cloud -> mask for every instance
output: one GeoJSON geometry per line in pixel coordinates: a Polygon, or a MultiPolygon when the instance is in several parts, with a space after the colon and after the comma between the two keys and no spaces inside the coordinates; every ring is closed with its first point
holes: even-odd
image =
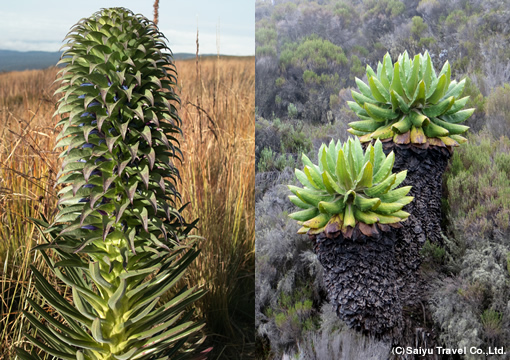
{"type": "MultiPolygon", "coordinates": [[[[223,34],[220,31],[219,38],[219,53],[226,55],[254,55],[255,52],[254,37],[250,36],[223,34]]],[[[169,46],[174,53],[182,53],[180,52],[192,53],[196,53],[196,31],[184,31],[165,29],[161,29],[164,34],[168,38],[169,46]]],[[[203,33],[199,31],[199,54],[217,54],[217,37],[215,33],[214,34],[209,32],[203,33]]]]}
{"type": "Polygon", "coordinates": [[[0,39],[0,49],[6,50],[27,51],[41,51],[56,52],[61,47],[62,43],[60,42],[49,41],[45,42],[38,42],[19,40],[13,40],[1,41],[0,39]]]}
{"type": "MultiPolygon", "coordinates": [[[[160,22],[161,30],[169,40],[169,45],[173,52],[181,52],[196,53],[196,28],[198,20],[200,54],[217,54],[216,32],[218,25],[220,31],[219,42],[219,49],[221,54],[232,55],[251,55],[255,54],[254,43],[254,26],[248,21],[243,21],[242,14],[238,12],[234,18],[231,13],[238,8],[226,1],[223,5],[222,12],[218,13],[215,5],[196,1],[192,4],[188,4],[189,12],[182,11],[180,16],[173,13],[171,17],[162,7],[160,22]],[[204,14],[197,18],[195,9],[198,5],[204,14]]],[[[43,6],[32,8],[26,13],[22,14],[14,3],[10,11],[0,10],[0,49],[27,51],[33,50],[48,51],[57,51],[63,45],[62,41],[68,32],[71,26],[79,17],[77,8],[59,9],[57,15],[43,6]]],[[[112,0],[105,1],[112,4],[112,0]]]]}
{"type": "Polygon", "coordinates": [[[65,23],[44,18],[20,17],[16,13],[0,11],[0,18],[2,18],[2,22],[0,22],[0,49],[26,51],[36,50],[45,51],[57,51],[62,45],[62,40],[68,32],[68,27],[65,23]]]}

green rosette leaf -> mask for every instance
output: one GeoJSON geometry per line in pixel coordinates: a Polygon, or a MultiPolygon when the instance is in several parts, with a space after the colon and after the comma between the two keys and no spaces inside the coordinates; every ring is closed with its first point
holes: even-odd
{"type": "Polygon", "coordinates": [[[318,159],[322,166],[315,166],[308,157],[304,157],[306,173],[296,169],[296,176],[303,188],[289,185],[289,189],[294,195],[289,196],[290,201],[303,210],[288,215],[302,226],[297,233],[313,235],[323,232],[328,236],[335,236],[341,232],[345,237],[351,237],[355,229],[359,229],[362,233],[368,236],[376,235],[380,229],[387,230],[389,225],[395,226],[409,216],[402,208],[414,199],[407,195],[412,187],[398,187],[406,178],[407,170],[393,175],[394,154],[385,155],[380,141],[376,140],[374,145],[370,144],[363,150],[360,140],[351,138],[343,144],[339,140],[336,144],[333,139],[328,146],[323,144],[319,150],[318,159]]]}
{"type": "Polygon", "coordinates": [[[356,83],[360,92],[352,91],[353,97],[357,102],[349,102],[349,107],[357,114],[361,121],[351,122],[349,132],[359,137],[362,142],[369,142],[379,139],[388,141],[392,139],[397,144],[411,144],[415,146],[425,148],[429,146],[452,147],[460,145],[455,139],[469,129],[465,126],[455,126],[470,117],[475,109],[463,109],[469,97],[461,97],[465,84],[465,80],[458,82],[450,79],[451,73],[450,65],[447,61],[438,75],[434,69],[429,52],[411,57],[405,52],[399,56],[397,61],[393,64],[389,54],[384,55],[383,62],[378,63],[377,72],[367,65],[367,74],[368,84],[357,78],[356,83]]]}

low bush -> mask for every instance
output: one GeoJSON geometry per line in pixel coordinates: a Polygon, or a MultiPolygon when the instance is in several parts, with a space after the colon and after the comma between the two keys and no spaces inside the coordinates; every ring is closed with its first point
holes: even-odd
{"type": "MultiPolygon", "coordinates": [[[[286,197],[290,194],[286,186],[280,184],[294,182],[294,175],[290,172],[284,172],[278,180],[278,184],[267,190],[263,197],[256,205],[255,227],[256,231],[256,281],[255,298],[256,328],[259,343],[269,343],[273,356],[279,355],[297,348],[297,343],[304,338],[307,331],[316,330],[320,320],[318,312],[325,298],[322,282],[322,268],[311,251],[311,244],[307,237],[295,235],[299,226],[286,215],[295,209],[286,197]]],[[[258,358],[267,358],[268,354],[259,354],[258,358]]]]}
{"type": "Polygon", "coordinates": [[[487,127],[492,134],[497,137],[503,135],[510,137],[510,84],[505,84],[502,86],[498,87],[491,92],[487,98],[485,111],[487,118],[487,127]]]}
{"type": "Polygon", "coordinates": [[[453,155],[450,166],[445,175],[449,206],[449,218],[455,239],[445,239],[448,277],[438,280],[430,304],[433,317],[441,329],[440,340],[448,347],[476,346],[486,350],[490,346],[501,346],[510,343],[510,334],[508,327],[510,320],[510,308],[508,304],[510,297],[509,264],[510,242],[509,244],[510,182],[508,175],[510,168],[510,140],[503,136],[497,139],[485,129],[481,133],[468,135],[469,142],[458,149],[453,155]]]}
{"type": "Polygon", "coordinates": [[[508,176],[510,167],[510,140],[504,136],[497,140],[485,130],[479,134],[469,136],[469,142],[455,152],[452,158],[450,168],[446,175],[449,205],[451,209],[452,224],[462,234],[471,234],[470,237],[492,237],[497,233],[508,233],[509,228],[510,204],[510,180],[508,176]]]}

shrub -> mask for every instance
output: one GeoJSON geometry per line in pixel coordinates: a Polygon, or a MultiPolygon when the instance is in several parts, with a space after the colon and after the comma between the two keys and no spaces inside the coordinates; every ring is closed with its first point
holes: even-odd
{"type": "Polygon", "coordinates": [[[420,40],[422,37],[424,32],[427,30],[428,26],[423,20],[424,19],[419,16],[414,16],[412,19],[411,32],[415,39],[416,40],[420,40]]]}
{"type": "Polygon", "coordinates": [[[282,87],[286,82],[286,79],[283,77],[278,77],[275,81],[275,85],[278,87],[282,87]]]}
{"type": "Polygon", "coordinates": [[[441,280],[438,284],[431,301],[432,314],[442,330],[440,338],[447,346],[459,347],[464,346],[501,346],[510,342],[510,334],[505,327],[506,321],[510,315],[510,310],[507,305],[510,294],[508,275],[510,245],[508,244],[509,228],[507,217],[510,205],[510,181],[507,176],[510,162],[510,141],[505,137],[496,139],[486,130],[478,134],[468,136],[469,142],[453,155],[450,167],[446,174],[446,181],[450,211],[449,216],[458,246],[447,246],[448,267],[457,273],[454,277],[441,280]]]}
{"type": "Polygon", "coordinates": [[[287,107],[288,117],[291,119],[293,119],[297,117],[298,113],[298,111],[296,107],[293,103],[289,103],[287,107]]]}
{"type": "Polygon", "coordinates": [[[317,70],[320,69],[327,69],[327,68],[337,64],[347,65],[348,61],[341,47],[334,44],[315,35],[312,35],[298,44],[295,43],[289,44],[283,50],[280,59],[280,64],[286,69],[289,65],[298,66],[304,70],[309,67],[317,70]]]}
{"type": "Polygon", "coordinates": [[[276,29],[268,27],[259,27],[256,31],[255,36],[257,43],[262,46],[270,46],[274,48],[276,47],[277,35],[276,29]]]}
{"type": "Polygon", "coordinates": [[[369,16],[373,16],[384,15],[388,17],[396,17],[402,13],[403,13],[405,9],[405,5],[402,1],[398,0],[364,0],[363,4],[367,10],[365,14],[365,17],[369,16]]]}
{"type": "Polygon", "coordinates": [[[481,316],[481,322],[484,328],[486,336],[491,339],[495,339],[501,335],[502,325],[502,313],[499,312],[492,309],[486,309],[481,316]]]}
{"type": "Polygon", "coordinates": [[[293,167],[295,163],[293,158],[291,155],[274,153],[271,148],[263,148],[260,155],[260,158],[257,165],[257,171],[262,172],[279,170],[280,171],[287,167],[293,167]]]}
{"type": "Polygon", "coordinates": [[[427,240],[423,246],[421,250],[421,254],[426,257],[430,258],[433,262],[440,264],[442,263],[444,259],[446,254],[446,250],[442,247],[427,240]]]}
{"type": "Polygon", "coordinates": [[[463,229],[463,231],[470,232],[475,236],[488,236],[498,231],[506,232],[510,226],[506,220],[510,211],[510,180],[507,175],[510,167],[510,140],[504,136],[496,141],[486,130],[479,134],[470,136],[470,142],[452,157],[450,169],[446,174],[446,181],[449,197],[449,202],[453,224],[457,228],[463,229]]]}
{"type": "Polygon", "coordinates": [[[276,50],[274,47],[266,45],[262,46],[257,46],[256,49],[256,56],[259,57],[265,57],[263,56],[271,57],[275,58],[277,54],[276,55],[276,50]]]}
{"type": "Polygon", "coordinates": [[[486,102],[485,110],[487,125],[490,132],[496,137],[503,135],[510,137],[510,84],[504,84],[504,85],[496,88],[488,95],[486,102]]]}
{"type": "Polygon", "coordinates": [[[293,205],[286,200],[288,191],[282,183],[287,183],[292,180],[292,174],[288,172],[282,172],[271,188],[266,191],[262,199],[256,203],[255,225],[256,229],[256,329],[259,342],[268,341],[274,356],[281,355],[290,349],[296,349],[298,340],[305,337],[309,329],[316,329],[317,324],[320,320],[317,309],[321,307],[323,301],[322,268],[313,254],[310,250],[310,242],[305,238],[296,236],[297,224],[286,216],[293,205]]]}
{"type": "Polygon", "coordinates": [[[364,73],[364,69],[360,60],[358,56],[356,55],[352,55],[350,60],[351,62],[350,72],[350,76],[351,80],[354,80],[354,77],[362,77],[364,73]]]}
{"type": "Polygon", "coordinates": [[[457,28],[461,25],[465,24],[467,21],[467,16],[463,10],[461,9],[457,9],[448,14],[448,15],[444,22],[444,23],[447,27],[456,29],[457,28]]]}
{"type": "Polygon", "coordinates": [[[340,105],[340,99],[338,95],[336,94],[331,94],[330,97],[329,102],[329,106],[331,110],[332,110],[336,108],[340,105]]]}

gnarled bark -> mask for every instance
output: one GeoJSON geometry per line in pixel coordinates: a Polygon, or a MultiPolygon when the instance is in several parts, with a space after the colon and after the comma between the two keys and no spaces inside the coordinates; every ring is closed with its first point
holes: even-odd
{"type": "MultiPolygon", "coordinates": [[[[391,151],[395,153],[394,173],[407,169],[407,176],[401,186],[413,186],[408,196],[414,196],[414,201],[407,205],[404,209],[412,215],[404,223],[403,236],[406,241],[411,241],[423,245],[427,239],[431,242],[437,244],[442,244],[441,229],[440,225],[441,219],[441,209],[442,177],[446,169],[451,154],[447,149],[433,146],[424,149],[408,145],[397,145],[392,142],[384,143],[385,154],[391,151]]],[[[410,264],[412,268],[417,268],[414,264],[410,264]]]]}
{"type": "MultiPolygon", "coordinates": [[[[403,323],[393,339],[394,346],[420,346],[428,349],[436,345],[436,336],[427,306],[431,283],[420,275],[419,268],[422,262],[422,258],[420,252],[427,239],[432,243],[439,245],[443,244],[441,233],[441,211],[442,177],[446,169],[451,152],[445,148],[431,147],[424,149],[413,146],[396,145],[391,142],[385,144],[385,152],[395,151],[395,161],[393,172],[397,172],[408,169],[407,176],[401,186],[412,186],[409,196],[414,196],[414,200],[403,209],[411,214],[408,219],[402,223],[403,227],[397,230],[395,246],[395,270],[398,275],[397,281],[400,285],[398,297],[404,309],[403,318],[403,323]]],[[[434,354],[426,359],[435,359],[434,354]]]]}
{"type": "Polygon", "coordinates": [[[330,302],[336,309],[337,315],[352,328],[372,335],[381,336],[397,326],[401,321],[402,307],[398,295],[398,289],[397,280],[399,275],[395,271],[395,257],[394,246],[396,239],[394,228],[387,232],[380,232],[377,237],[367,237],[359,232],[350,239],[344,238],[342,234],[334,238],[328,238],[323,233],[313,238],[314,242],[314,250],[325,270],[325,282],[330,302]]]}
{"type": "Polygon", "coordinates": [[[384,144],[386,154],[393,150],[395,155],[394,173],[407,169],[407,177],[401,186],[413,186],[409,194],[416,198],[403,209],[411,214],[400,229],[391,228],[388,232],[381,232],[377,237],[368,237],[356,231],[351,239],[346,239],[341,234],[335,238],[328,238],[324,233],[311,237],[314,242],[314,250],[325,270],[325,282],[330,302],[336,309],[338,316],[347,323],[350,327],[365,333],[391,339],[394,345],[432,347],[436,340],[430,317],[427,314],[427,294],[430,290],[430,283],[421,277],[418,271],[422,261],[420,251],[427,238],[431,243],[442,244],[441,227],[441,210],[442,178],[451,154],[447,149],[434,147],[423,149],[412,146],[401,146],[390,142],[384,144]]]}

